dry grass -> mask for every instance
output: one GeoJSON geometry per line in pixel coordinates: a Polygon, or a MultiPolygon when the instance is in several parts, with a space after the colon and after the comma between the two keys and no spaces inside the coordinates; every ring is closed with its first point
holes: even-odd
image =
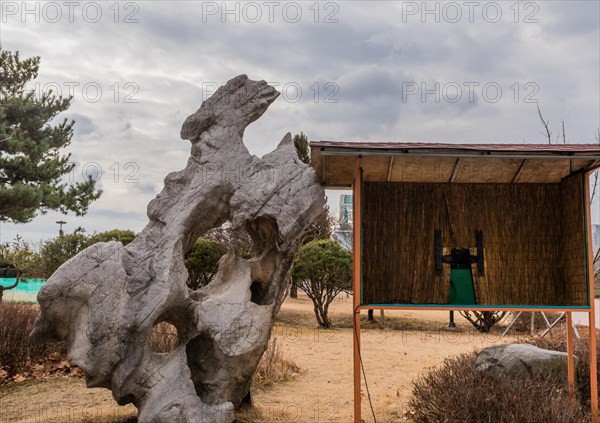
{"type": "Polygon", "coordinates": [[[161,322],[154,326],[148,338],[148,346],[150,351],[158,353],[165,353],[173,351],[180,343],[180,336],[175,326],[166,322],[161,322]]]}
{"type": "MultiPolygon", "coordinates": [[[[436,330],[440,328],[440,323],[435,321],[420,320],[412,318],[394,316],[389,311],[385,316],[385,328],[395,330],[408,330],[412,331],[419,330],[436,330]]],[[[281,324],[296,328],[314,329],[317,325],[314,315],[308,314],[302,311],[287,311],[284,313],[280,313],[277,317],[277,322],[281,324]]],[[[342,313],[331,313],[333,328],[328,330],[343,329],[348,329],[353,327],[352,316],[350,313],[340,314],[342,313]]],[[[375,311],[375,322],[369,322],[366,315],[361,315],[361,329],[381,329],[379,311],[375,311]]]]}
{"type": "Polygon", "coordinates": [[[410,421],[417,423],[480,423],[484,422],[505,423],[521,422],[534,423],[579,423],[590,420],[586,413],[578,402],[572,409],[569,405],[569,395],[564,383],[543,378],[523,378],[517,381],[505,375],[494,375],[488,372],[473,371],[472,363],[476,353],[470,353],[446,359],[443,365],[420,377],[414,382],[412,396],[409,401],[407,415],[410,421]]]}
{"type": "Polygon", "coordinates": [[[0,398],[1,407],[0,422],[6,423],[136,423],[136,409],[132,405],[118,406],[112,397],[110,391],[103,388],[86,389],[83,380],[76,378],[51,377],[47,379],[31,380],[21,383],[14,383],[0,387],[0,398]]]}
{"type": "Polygon", "coordinates": [[[281,382],[289,381],[299,374],[302,369],[292,361],[286,358],[277,343],[277,338],[273,337],[269,342],[268,347],[260,361],[254,376],[253,383],[253,388],[264,389],[271,387],[275,384],[281,382]]]}
{"type": "MultiPolygon", "coordinates": [[[[402,316],[400,311],[386,311],[384,321],[382,322],[379,310],[374,310],[374,317],[375,321],[371,322],[367,320],[366,312],[361,313],[361,330],[381,329],[405,331],[438,331],[447,329],[447,324],[436,320],[424,319],[402,316]]],[[[290,331],[295,330],[299,331],[303,329],[313,330],[317,327],[317,323],[312,312],[308,313],[304,310],[298,310],[288,309],[284,312],[280,312],[276,318],[277,323],[289,327],[290,331]]],[[[334,328],[326,330],[349,329],[353,328],[353,318],[351,312],[351,298],[344,298],[342,293],[334,301],[332,309],[329,313],[334,328]],[[345,304],[350,304],[349,310],[341,312],[337,309],[345,304]]],[[[299,304],[304,304],[307,300],[303,297],[300,299],[288,299],[289,302],[293,301],[299,304]]],[[[468,325],[463,325],[461,319],[461,325],[468,329],[468,325]]],[[[312,302],[308,306],[312,308],[312,302]]]]}

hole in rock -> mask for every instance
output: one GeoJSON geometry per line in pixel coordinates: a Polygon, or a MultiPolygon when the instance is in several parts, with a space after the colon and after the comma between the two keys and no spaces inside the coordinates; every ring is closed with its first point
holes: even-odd
{"type": "Polygon", "coordinates": [[[229,220],[219,227],[210,230],[196,239],[185,255],[185,263],[188,273],[188,278],[187,283],[188,287],[194,291],[209,284],[217,274],[219,261],[224,254],[231,252],[245,259],[250,259],[256,255],[255,249],[253,241],[245,229],[233,229],[229,220]]]}
{"type": "Polygon", "coordinates": [[[251,301],[256,304],[261,305],[263,305],[263,301],[265,297],[265,293],[263,287],[263,285],[259,282],[254,281],[251,285],[250,287],[251,293],[251,301]]]}
{"type": "Polygon", "coordinates": [[[195,389],[198,396],[206,400],[206,396],[210,396],[213,390],[212,380],[219,367],[220,362],[214,340],[208,334],[202,333],[188,342],[186,346],[186,351],[188,366],[190,368],[192,381],[194,382],[195,389]]]}
{"type": "MultiPolygon", "coordinates": [[[[223,395],[227,395],[237,409],[250,390],[251,379],[248,370],[253,366],[247,367],[259,357],[256,351],[261,346],[257,346],[254,350],[239,355],[229,356],[224,354],[211,335],[207,333],[201,333],[186,343],[187,362],[197,395],[206,403],[223,403],[223,395]]],[[[250,328],[249,336],[254,337],[258,335],[250,328]]]]}
{"type": "Polygon", "coordinates": [[[148,347],[151,352],[160,353],[168,353],[173,351],[181,344],[181,338],[179,332],[175,326],[167,322],[163,321],[154,325],[148,337],[148,347]]]}

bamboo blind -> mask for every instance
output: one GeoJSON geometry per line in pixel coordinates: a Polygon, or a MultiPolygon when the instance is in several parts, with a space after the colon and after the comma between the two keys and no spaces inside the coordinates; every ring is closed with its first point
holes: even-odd
{"type": "Polygon", "coordinates": [[[475,230],[483,230],[485,255],[485,276],[478,276],[476,264],[472,266],[477,303],[485,305],[578,306],[588,304],[586,273],[586,263],[583,174],[576,174],[558,183],[532,184],[472,184],[363,182],[363,243],[362,247],[363,267],[362,292],[364,304],[444,304],[449,302],[450,264],[443,264],[443,275],[437,276],[435,266],[434,230],[441,230],[445,255],[454,247],[468,248],[475,254],[475,230]]]}

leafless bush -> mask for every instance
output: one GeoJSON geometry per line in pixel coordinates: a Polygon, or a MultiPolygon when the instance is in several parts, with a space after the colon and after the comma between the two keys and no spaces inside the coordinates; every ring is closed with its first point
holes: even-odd
{"type": "MultiPolygon", "coordinates": [[[[579,361],[576,371],[576,385],[581,402],[585,407],[590,408],[590,372],[588,331],[587,328],[579,328],[582,338],[580,339],[575,338],[573,343],[574,347],[574,354],[578,357],[579,361]]],[[[537,346],[540,348],[565,352],[567,351],[566,339],[564,325],[561,330],[553,330],[550,334],[545,337],[529,337],[523,341],[537,346]]],[[[600,344],[600,339],[597,338],[597,349],[600,344]]],[[[600,377],[600,367],[597,375],[600,377]]]]}
{"type": "Polygon", "coordinates": [[[407,418],[416,423],[479,423],[483,422],[506,423],[520,422],[535,423],[581,423],[590,419],[578,401],[574,408],[570,407],[567,385],[541,378],[523,378],[516,381],[508,376],[474,371],[472,363],[476,354],[472,353],[446,359],[443,365],[418,378],[413,384],[412,396],[408,405],[407,418]]]}
{"type": "Polygon", "coordinates": [[[466,319],[480,332],[487,333],[494,325],[502,320],[508,313],[504,311],[460,311],[460,314],[466,319]]]}
{"type": "Polygon", "coordinates": [[[64,342],[46,343],[33,343],[29,341],[29,335],[33,327],[34,322],[39,310],[39,306],[35,304],[8,302],[4,302],[0,304],[0,366],[7,374],[7,378],[16,373],[26,370],[31,364],[46,360],[51,353],[58,353],[63,357],[66,353],[66,346],[64,342]]]}

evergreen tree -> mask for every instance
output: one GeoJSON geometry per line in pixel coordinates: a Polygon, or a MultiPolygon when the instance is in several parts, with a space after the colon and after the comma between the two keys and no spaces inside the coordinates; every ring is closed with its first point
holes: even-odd
{"type": "Polygon", "coordinates": [[[69,162],[70,154],[61,154],[61,150],[70,144],[73,133],[74,121],[69,122],[65,119],[60,123],[53,126],[48,123],[61,112],[68,109],[72,98],[64,98],[49,92],[38,95],[32,90],[27,90],[25,86],[27,82],[36,79],[41,58],[37,57],[21,60],[18,53],[13,53],[0,49],[0,221],[8,221],[24,223],[33,219],[38,212],[45,213],[51,209],[65,213],[70,211],[79,216],[84,215],[87,211],[89,204],[100,196],[101,191],[95,191],[95,182],[91,178],[83,183],[67,184],[62,182],[62,176],[69,173],[75,165],[69,162]]]}
{"type": "Polygon", "coordinates": [[[308,140],[305,134],[302,132],[299,134],[294,135],[293,140],[299,159],[306,164],[310,164],[310,152],[308,140]]]}
{"type": "Polygon", "coordinates": [[[89,245],[99,242],[105,242],[116,241],[121,242],[124,246],[129,244],[135,239],[136,235],[132,230],[126,230],[114,229],[108,231],[97,233],[90,236],[87,243],[89,245]]]}
{"type": "Polygon", "coordinates": [[[341,291],[350,292],[352,288],[352,254],[347,250],[341,247],[337,242],[330,239],[312,241],[302,246],[293,263],[292,276],[297,286],[304,291],[313,302],[315,316],[319,325],[329,329],[333,325],[328,314],[330,304],[341,291]]]}
{"type": "Polygon", "coordinates": [[[188,279],[187,284],[193,291],[209,284],[217,273],[219,260],[228,250],[226,245],[220,242],[206,238],[200,237],[195,243],[191,250],[186,255],[185,260],[185,264],[188,271],[188,279]]]}
{"type": "Polygon", "coordinates": [[[45,241],[40,250],[40,272],[44,277],[48,278],[64,263],[89,246],[89,239],[82,227],[77,227],[72,234],[64,234],[52,239],[45,241]]]}

